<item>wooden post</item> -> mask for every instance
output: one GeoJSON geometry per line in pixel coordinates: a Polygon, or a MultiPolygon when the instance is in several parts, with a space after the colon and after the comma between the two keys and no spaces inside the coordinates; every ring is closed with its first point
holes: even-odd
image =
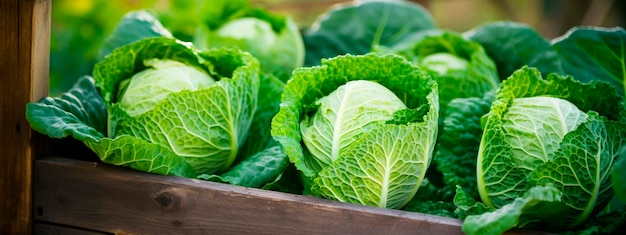
{"type": "Polygon", "coordinates": [[[0,188],[0,234],[30,234],[32,224],[32,168],[34,159],[38,152],[39,138],[30,128],[25,118],[25,106],[27,102],[39,100],[48,94],[49,56],[50,24],[51,0],[1,0],[0,5],[0,58],[0,188]]]}

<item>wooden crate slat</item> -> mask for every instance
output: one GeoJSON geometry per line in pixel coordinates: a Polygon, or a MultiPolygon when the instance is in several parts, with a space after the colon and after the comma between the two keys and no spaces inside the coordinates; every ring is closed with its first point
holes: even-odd
{"type": "Polygon", "coordinates": [[[454,219],[403,211],[376,208],[337,202],[304,196],[176,177],[155,175],[112,166],[62,158],[48,158],[36,161],[35,169],[33,209],[36,220],[113,233],[152,234],[235,234],[248,233],[261,234],[414,234],[418,232],[426,234],[462,234],[460,229],[461,221],[454,219]]]}
{"type": "Polygon", "coordinates": [[[44,148],[38,145],[40,136],[32,131],[24,116],[26,103],[40,99],[47,95],[48,87],[50,24],[50,16],[51,4],[50,0],[1,0],[0,5],[0,78],[0,134],[0,199],[0,234],[27,234],[31,233],[32,173],[33,160],[44,148]]]}

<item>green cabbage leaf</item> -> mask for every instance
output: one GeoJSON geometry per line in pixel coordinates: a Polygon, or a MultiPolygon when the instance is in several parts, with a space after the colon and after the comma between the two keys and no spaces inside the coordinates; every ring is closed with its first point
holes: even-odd
{"type": "Polygon", "coordinates": [[[497,21],[483,24],[463,33],[463,36],[482,45],[489,57],[495,62],[500,80],[505,80],[521,67],[526,66],[533,67],[537,69],[545,76],[551,73],[563,74],[563,69],[561,59],[557,51],[552,46],[550,41],[545,38],[536,30],[530,26],[522,23],[506,21],[497,21]]]}
{"type": "Polygon", "coordinates": [[[304,45],[306,49],[305,66],[319,65],[321,59],[333,57],[346,54],[359,55],[375,51],[380,47],[391,47],[401,42],[416,32],[426,29],[436,29],[435,21],[428,11],[420,5],[409,1],[397,0],[388,1],[378,0],[363,0],[337,4],[321,15],[316,20],[303,34],[304,45]]]}

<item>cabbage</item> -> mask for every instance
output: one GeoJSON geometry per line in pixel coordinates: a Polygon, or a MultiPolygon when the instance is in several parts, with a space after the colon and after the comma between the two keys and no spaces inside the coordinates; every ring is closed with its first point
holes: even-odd
{"type": "Polygon", "coordinates": [[[274,75],[284,82],[288,80],[293,70],[303,65],[305,53],[303,41],[298,27],[291,17],[269,12],[265,9],[253,7],[247,0],[218,0],[204,2],[199,6],[201,15],[197,16],[202,19],[193,36],[193,44],[201,49],[228,47],[235,47],[250,53],[260,61],[262,72],[274,75]]]}
{"type": "Polygon", "coordinates": [[[260,48],[265,48],[270,47],[274,44],[277,39],[277,34],[272,30],[272,26],[267,22],[260,19],[255,18],[251,17],[244,17],[229,22],[223,25],[217,30],[217,34],[222,37],[228,37],[236,39],[245,40],[254,40],[256,45],[260,48]]]}
{"type": "Polygon", "coordinates": [[[131,116],[136,116],[152,109],[160,102],[166,98],[171,93],[175,93],[184,90],[189,90],[193,91],[209,87],[215,83],[214,79],[205,72],[192,66],[186,65],[180,62],[171,60],[147,59],[143,64],[149,68],[135,74],[129,79],[121,82],[118,96],[120,107],[131,116]]]}
{"type": "MultiPolygon", "coordinates": [[[[93,150],[104,163],[125,166],[150,173],[195,177],[201,174],[217,174],[225,172],[240,160],[239,152],[246,139],[255,115],[260,84],[260,70],[258,61],[249,54],[235,49],[217,49],[199,52],[188,44],[171,38],[156,37],[143,39],[116,49],[95,66],[92,78],[88,76],[80,80],[74,88],[58,98],[47,98],[39,102],[28,104],[26,116],[34,129],[55,138],[71,135],[93,150]]],[[[281,154],[274,154],[277,158],[268,158],[259,162],[277,162],[281,154]]],[[[276,163],[277,168],[281,173],[285,164],[276,163]]],[[[266,173],[258,171],[259,178],[266,173]]]]}
{"type": "Polygon", "coordinates": [[[402,56],[427,71],[439,84],[439,88],[441,111],[440,118],[444,117],[449,102],[457,98],[482,97],[489,92],[495,91],[498,87],[500,82],[497,72],[495,64],[479,43],[463,38],[461,34],[452,31],[436,30],[426,30],[414,34],[403,41],[393,46],[390,51],[402,56]]]}
{"type": "Polygon", "coordinates": [[[620,97],[612,86],[606,83],[598,82],[583,84],[568,77],[550,74],[545,81],[537,69],[523,67],[503,82],[494,99],[489,112],[484,118],[484,131],[479,148],[476,169],[477,188],[482,202],[475,205],[468,200],[463,190],[457,192],[456,205],[470,215],[465,219],[462,229],[469,234],[499,234],[514,227],[532,228],[555,232],[575,229],[595,215],[606,206],[614,195],[610,177],[612,169],[621,152],[621,148],[626,142],[626,125],[623,121],[625,112],[620,97]]]}
{"type": "Polygon", "coordinates": [[[302,174],[306,192],[317,196],[345,202],[388,208],[401,208],[417,193],[431,160],[438,126],[438,113],[437,86],[430,76],[397,55],[384,55],[368,54],[359,56],[345,55],[322,61],[321,66],[296,69],[283,94],[281,108],[272,121],[272,135],[282,145],[290,160],[302,174]]]}

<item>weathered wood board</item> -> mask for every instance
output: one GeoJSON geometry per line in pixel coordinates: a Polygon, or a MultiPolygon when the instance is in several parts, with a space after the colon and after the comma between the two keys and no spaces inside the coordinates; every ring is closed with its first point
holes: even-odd
{"type": "Polygon", "coordinates": [[[32,166],[35,156],[42,152],[44,148],[39,145],[39,136],[32,131],[24,115],[26,102],[39,100],[48,94],[49,53],[50,33],[50,20],[51,0],[1,0],[0,5],[0,153],[0,234],[27,234],[31,233],[32,166]]]}
{"type": "Polygon", "coordinates": [[[461,221],[454,219],[396,210],[382,209],[336,202],[317,198],[176,177],[155,175],[107,165],[61,158],[47,158],[36,162],[35,167],[33,210],[35,220],[112,233],[155,234],[367,234],[462,234],[460,229],[461,221]]]}

